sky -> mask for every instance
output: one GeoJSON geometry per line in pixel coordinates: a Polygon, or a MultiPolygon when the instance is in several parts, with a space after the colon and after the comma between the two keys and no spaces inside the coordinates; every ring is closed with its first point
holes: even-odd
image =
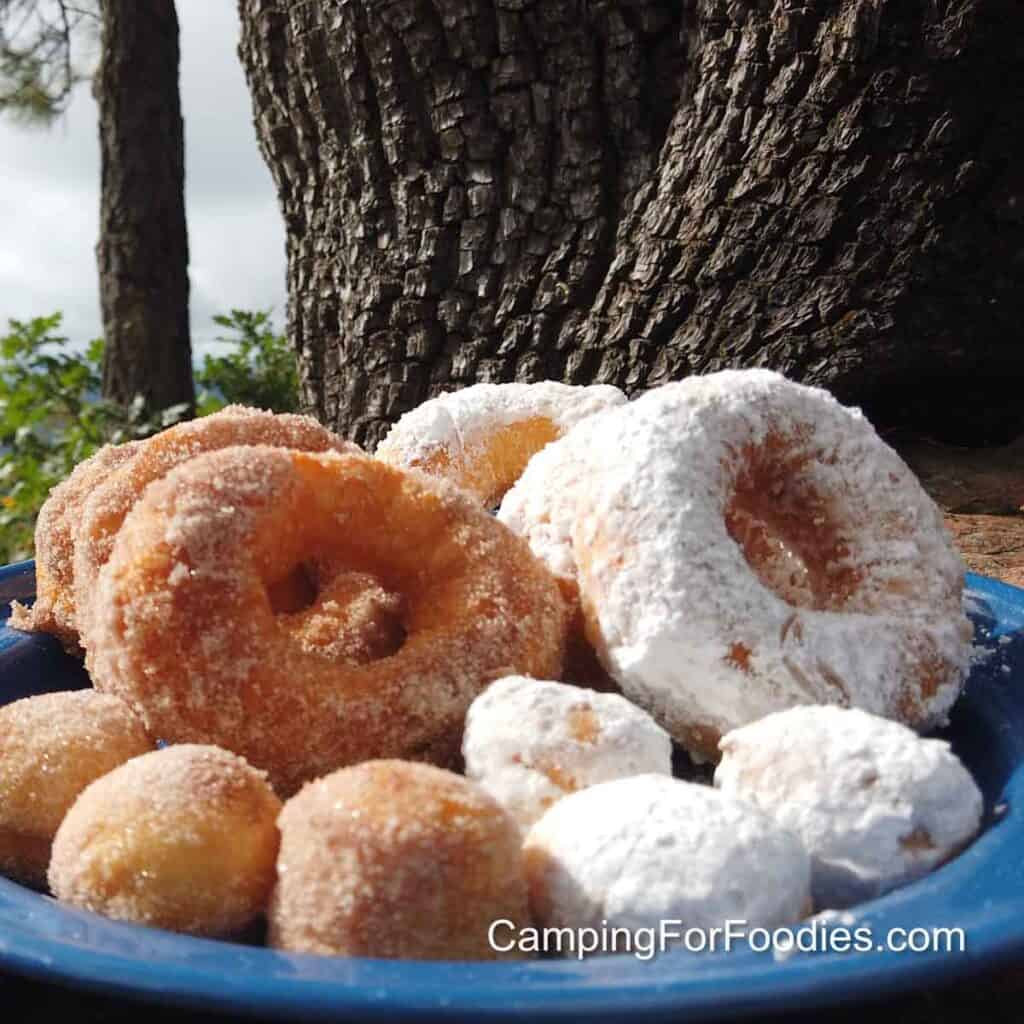
{"type": "MultiPolygon", "coordinates": [[[[220,331],[210,317],[233,308],[274,310],[275,323],[283,328],[285,313],[285,264],[283,224],[278,211],[273,184],[257,148],[248,91],[236,52],[239,30],[235,0],[176,0],[181,32],[181,93],[185,125],[186,199],[190,251],[191,317],[194,354],[200,357],[220,331]]],[[[65,116],[50,128],[27,127],[0,117],[0,329],[10,318],[27,319],[59,310],[64,313],[64,334],[81,345],[102,333],[94,252],[99,222],[99,156],[96,107],[86,83],[78,86],[65,116]]]]}

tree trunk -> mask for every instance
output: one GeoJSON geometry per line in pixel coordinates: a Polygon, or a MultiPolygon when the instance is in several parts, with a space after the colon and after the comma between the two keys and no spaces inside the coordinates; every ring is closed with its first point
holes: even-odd
{"type": "Polygon", "coordinates": [[[188,250],[184,200],[184,143],[178,84],[178,25],[173,0],[102,0],[102,60],[93,85],[98,104],[102,175],[100,240],[97,246],[101,304],[106,343],[103,371],[103,396],[127,404],[140,394],[151,411],[194,401],[188,311],[188,250]]]}
{"type": "Polygon", "coordinates": [[[991,440],[1021,426],[1024,235],[1024,135],[1018,123],[1024,107],[1024,11],[1015,0],[780,0],[392,0],[240,0],[243,28],[240,52],[250,84],[260,145],[276,181],[287,228],[290,332],[299,355],[305,401],[320,418],[371,444],[399,414],[439,390],[483,380],[556,378],[614,383],[634,391],[689,374],[738,365],[769,365],[863,405],[881,421],[940,416],[949,430],[991,440]]]}

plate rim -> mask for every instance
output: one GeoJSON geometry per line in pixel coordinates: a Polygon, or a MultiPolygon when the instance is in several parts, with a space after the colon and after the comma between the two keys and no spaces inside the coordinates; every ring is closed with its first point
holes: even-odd
{"type": "MultiPolygon", "coordinates": [[[[513,963],[428,962],[318,957],[186,936],[105,919],[0,879],[0,970],[136,1001],[160,1000],[209,1011],[307,1019],[407,1017],[457,1019],[503,1019],[531,1012],[537,1020],[576,1016],[649,1018],[684,1013],[695,1021],[831,1005],[870,984],[872,997],[906,992],[926,980],[943,984],[1024,957],[1024,883],[1016,896],[961,922],[971,939],[966,954],[922,953],[813,954],[775,962],[770,955],[743,950],[697,961],[692,953],[668,953],[643,963],[631,957],[594,957],[584,961],[544,960],[513,963]],[[155,962],[146,953],[173,954],[155,962]],[[83,933],[95,945],[82,945],[83,933]],[[55,938],[62,928],[71,937],[55,938]]],[[[1024,845],[1024,822],[1012,812],[990,827],[966,852],[930,876],[853,910],[857,923],[870,923],[877,931],[899,926],[904,912],[927,899],[932,914],[980,873],[1024,845]]],[[[990,578],[968,573],[967,587],[1017,611],[1014,631],[1024,630],[1024,590],[990,578]]],[[[1024,807],[1024,736],[1015,738],[1013,769],[1000,798],[1024,807]]],[[[32,575],[32,561],[0,567],[0,584],[32,575]]],[[[1024,695],[1016,696],[1024,722],[1024,695]]]]}

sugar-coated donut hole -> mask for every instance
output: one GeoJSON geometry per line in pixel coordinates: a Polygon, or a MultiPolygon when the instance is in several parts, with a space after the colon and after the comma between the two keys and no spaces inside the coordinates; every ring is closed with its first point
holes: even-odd
{"type": "Polygon", "coordinates": [[[806,439],[771,433],[760,446],[749,445],[742,454],[734,489],[725,511],[726,528],[761,583],[794,607],[825,611],[848,610],[859,581],[857,571],[843,564],[848,552],[833,499],[819,492],[805,470],[816,455],[806,447],[806,439]]]}

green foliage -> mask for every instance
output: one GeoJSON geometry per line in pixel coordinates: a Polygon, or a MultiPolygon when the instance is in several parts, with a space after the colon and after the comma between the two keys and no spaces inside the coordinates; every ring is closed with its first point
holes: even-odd
{"type": "MultiPolygon", "coordinates": [[[[70,347],[67,338],[60,334],[61,314],[26,321],[10,320],[8,334],[0,339],[0,564],[32,556],[35,517],[51,488],[102,445],[146,437],[188,416],[188,408],[180,405],[149,416],[140,395],[128,408],[101,399],[102,340],[93,341],[84,351],[70,347]]],[[[298,393],[294,358],[283,337],[273,331],[268,313],[232,310],[231,315],[214,318],[230,333],[220,339],[236,347],[225,356],[207,356],[197,375],[200,416],[235,402],[281,411],[297,409],[298,393]]]]}
{"type": "Polygon", "coordinates": [[[213,321],[233,334],[217,336],[217,341],[236,346],[228,355],[206,356],[195,377],[199,392],[197,404],[200,415],[206,415],[228,404],[243,404],[280,413],[297,411],[299,407],[298,377],[294,355],[283,335],[274,332],[268,311],[251,312],[234,309],[229,314],[215,316],[213,321]]]}
{"type": "Polygon", "coordinates": [[[93,341],[84,352],[69,349],[68,339],[58,333],[62,318],[60,313],[27,321],[9,320],[9,333],[0,340],[0,563],[31,556],[35,516],[51,487],[104,444],[145,437],[184,417],[188,411],[183,405],[147,417],[141,398],[126,408],[100,399],[102,340],[93,341]]]}
{"type": "Polygon", "coordinates": [[[71,58],[76,39],[86,42],[99,26],[98,6],[95,0],[79,0],[74,4],[61,0],[0,0],[0,114],[5,113],[25,123],[49,124],[64,111],[76,84],[91,77],[71,58]]]}

